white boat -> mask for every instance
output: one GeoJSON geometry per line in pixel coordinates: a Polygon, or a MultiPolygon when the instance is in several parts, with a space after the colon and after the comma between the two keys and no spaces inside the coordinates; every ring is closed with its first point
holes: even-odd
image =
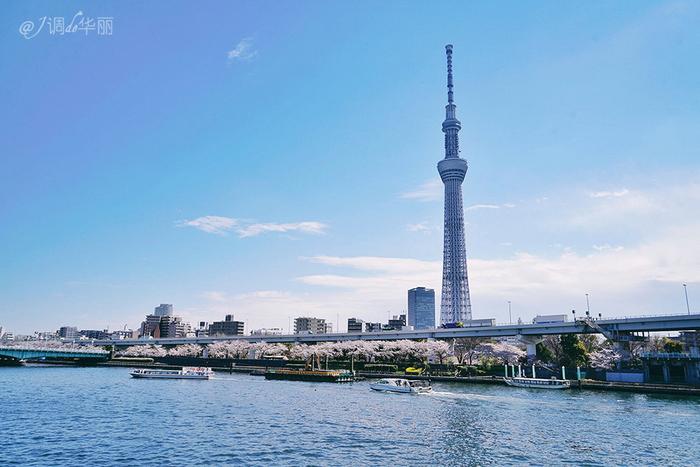
{"type": "Polygon", "coordinates": [[[549,389],[566,389],[570,388],[570,382],[567,380],[562,380],[552,377],[551,379],[516,377],[512,377],[508,378],[503,378],[507,385],[517,387],[526,388],[549,389]]]}
{"type": "Polygon", "coordinates": [[[382,379],[374,383],[370,384],[370,389],[377,391],[403,393],[427,393],[432,391],[432,389],[428,382],[424,381],[411,381],[404,379],[382,379]]]}
{"type": "Polygon", "coordinates": [[[163,379],[182,379],[209,380],[213,375],[213,371],[207,367],[183,367],[182,370],[141,369],[136,369],[129,373],[133,378],[163,379]]]}

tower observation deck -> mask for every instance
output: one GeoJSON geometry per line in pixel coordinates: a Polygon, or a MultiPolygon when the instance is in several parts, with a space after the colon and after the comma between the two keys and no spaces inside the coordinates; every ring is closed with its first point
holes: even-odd
{"type": "Polygon", "coordinates": [[[456,117],[456,105],[454,104],[452,66],[452,45],[446,45],[448,102],[446,106],[446,117],[441,127],[445,135],[445,158],[439,161],[437,168],[445,187],[443,268],[440,324],[455,323],[471,319],[471,308],[467,270],[463,203],[461,186],[468,168],[467,161],[459,157],[459,144],[458,133],[461,128],[461,123],[456,117]]]}

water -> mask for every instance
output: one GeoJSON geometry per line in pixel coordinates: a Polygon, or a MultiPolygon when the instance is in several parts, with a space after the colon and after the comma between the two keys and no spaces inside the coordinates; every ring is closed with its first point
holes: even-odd
{"type": "Polygon", "coordinates": [[[367,382],[340,384],[269,381],[257,376],[219,374],[211,381],[180,381],[136,380],[129,377],[127,368],[22,367],[0,369],[0,465],[272,465],[504,465],[508,464],[663,465],[700,465],[700,399],[694,398],[580,391],[541,391],[495,386],[434,383],[434,395],[399,395],[370,392],[367,382]]]}

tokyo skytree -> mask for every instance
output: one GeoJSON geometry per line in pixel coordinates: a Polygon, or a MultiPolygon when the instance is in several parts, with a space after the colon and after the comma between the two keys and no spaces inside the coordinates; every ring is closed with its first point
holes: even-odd
{"type": "Polygon", "coordinates": [[[446,108],[446,117],[442,125],[442,130],[445,135],[445,158],[439,161],[437,167],[445,188],[443,270],[440,324],[448,324],[471,320],[471,308],[466,259],[463,201],[461,186],[468,168],[467,161],[459,157],[459,148],[458,133],[461,128],[461,123],[456,117],[456,106],[453,100],[452,45],[446,45],[448,102],[446,108]]]}

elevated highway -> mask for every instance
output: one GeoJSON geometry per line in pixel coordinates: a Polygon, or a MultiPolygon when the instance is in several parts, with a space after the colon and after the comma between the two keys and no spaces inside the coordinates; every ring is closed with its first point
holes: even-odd
{"type": "Polygon", "coordinates": [[[105,351],[84,351],[77,349],[45,348],[11,347],[0,347],[0,358],[17,361],[42,359],[43,358],[70,359],[93,360],[106,360],[109,356],[109,352],[105,351]]]}
{"type": "Polygon", "coordinates": [[[310,344],[322,342],[331,342],[355,340],[401,340],[438,339],[442,340],[465,337],[479,337],[490,338],[514,336],[525,340],[529,338],[540,338],[547,335],[603,333],[606,337],[615,336],[622,340],[637,333],[664,332],[687,330],[700,330],[700,314],[666,315],[605,319],[578,319],[572,322],[566,322],[542,324],[515,324],[444,329],[443,328],[414,330],[353,333],[306,334],[255,336],[221,336],[178,338],[111,340],[101,340],[87,341],[83,343],[101,346],[110,345],[121,347],[136,345],[210,344],[215,342],[240,340],[250,342],[287,343],[303,343],[310,344]]]}

